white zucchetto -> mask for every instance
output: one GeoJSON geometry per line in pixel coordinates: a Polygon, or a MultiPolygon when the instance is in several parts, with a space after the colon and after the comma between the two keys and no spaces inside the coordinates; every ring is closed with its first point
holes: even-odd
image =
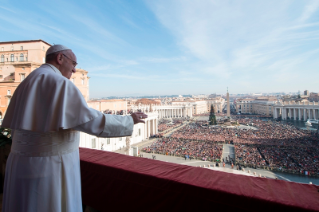
{"type": "Polygon", "coordinates": [[[47,50],[46,55],[46,56],[50,54],[66,50],[71,50],[67,47],[62,45],[57,44],[52,46],[47,50]]]}

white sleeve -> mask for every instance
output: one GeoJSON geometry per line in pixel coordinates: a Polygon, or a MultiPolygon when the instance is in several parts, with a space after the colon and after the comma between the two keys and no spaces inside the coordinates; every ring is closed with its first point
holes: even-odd
{"type": "Polygon", "coordinates": [[[132,135],[133,131],[134,121],[133,123],[133,118],[130,116],[122,116],[116,115],[102,114],[101,112],[101,115],[86,123],[75,127],[73,129],[84,132],[88,134],[94,135],[98,137],[121,137],[128,136],[132,135]]]}

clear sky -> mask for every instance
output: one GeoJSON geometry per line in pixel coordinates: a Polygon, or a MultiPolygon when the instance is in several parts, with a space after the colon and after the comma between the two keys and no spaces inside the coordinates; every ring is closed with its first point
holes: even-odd
{"type": "Polygon", "coordinates": [[[293,92],[307,90],[319,93],[319,0],[234,0],[230,1],[224,0],[121,0],[56,0],[52,1],[36,0],[0,0],[0,41],[41,39],[53,44],[62,44],[72,48],[78,58],[79,67],[89,71],[90,81],[90,97],[133,95],[209,94],[214,93],[225,93],[228,85],[230,93],[271,92],[293,92]]]}

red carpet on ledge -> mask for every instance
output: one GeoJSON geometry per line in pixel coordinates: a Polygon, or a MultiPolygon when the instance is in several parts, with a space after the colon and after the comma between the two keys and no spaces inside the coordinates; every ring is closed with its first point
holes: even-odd
{"type": "Polygon", "coordinates": [[[84,148],[80,148],[81,178],[82,176],[82,192],[83,204],[90,206],[95,209],[101,211],[136,211],[140,212],[145,211],[201,211],[214,210],[255,211],[319,211],[319,186],[292,182],[233,174],[195,167],[130,156],[109,152],[84,148]]]}

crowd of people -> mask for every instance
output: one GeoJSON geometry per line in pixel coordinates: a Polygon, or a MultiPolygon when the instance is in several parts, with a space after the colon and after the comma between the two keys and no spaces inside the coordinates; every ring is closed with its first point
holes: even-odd
{"type": "Polygon", "coordinates": [[[175,131],[168,140],[162,140],[155,144],[155,151],[165,151],[169,154],[172,154],[172,150],[176,150],[174,154],[180,156],[184,154],[190,154],[193,155],[197,153],[204,158],[209,156],[211,149],[219,146],[225,143],[231,143],[235,145],[235,154],[236,162],[243,164],[248,164],[259,167],[265,166],[273,169],[289,171],[295,173],[301,173],[310,175],[319,174],[319,138],[316,133],[312,133],[306,130],[302,130],[292,125],[281,122],[273,121],[266,119],[261,119],[257,116],[246,118],[239,117],[234,116],[232,119],[238,122],[240,125],[249,126],[245,128],[236,126],[231,127],[209,126],[207,121],[199,121],[193,122],[175,131]],[[184,148],[185,151],[177,151],[176,147],[184,148]],[[200,148],[188,148],[198,144],[200,148]],[[200,149],[205,147],[209,146],[207,151],[200,149]],[[186,149],[192,149],[191,153],[187,153],[186,149]]]}
{"type": "Polygon", "coordinates": [[[179,126],[183,123],[183,119],[173,119],[169,120],[167,119],[163,119],[159,121],[158,126],[158,130],[159,132],[163,132],[170,129],[175,128],[179,126]]]}
{"type": "Polygon", "coordinates": [[[215,161],[221,159],[222,151],[222,145],[215,144],[211,142],[198,142],[191,140],[184,140],[173,138],[166,137],[168,138],[163,137],[163,138],[157,140],[150,146],[143,148],[142,151],[149,153],[154,153],[182,157],[192,159],[200,159],[206,161],[215,161]]]}

